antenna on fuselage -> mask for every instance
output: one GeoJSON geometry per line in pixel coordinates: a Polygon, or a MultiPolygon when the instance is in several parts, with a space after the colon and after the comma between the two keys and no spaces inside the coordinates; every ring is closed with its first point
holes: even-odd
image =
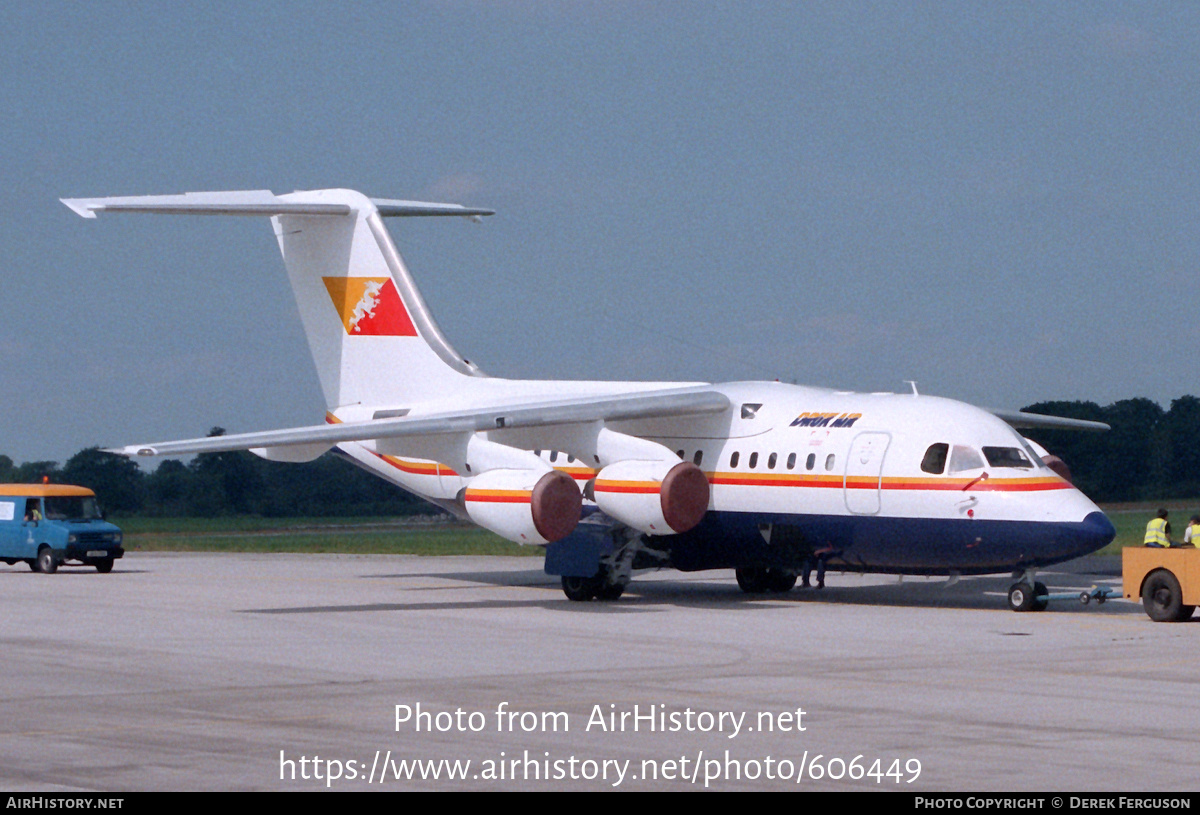
{"type": "Polygon", "coordinates": [[[912,394],[914,397],[919,395],[917,387],[917,383],[913,380],[904,380],[904,382],[910,385],[912,390],[912,394]]]}

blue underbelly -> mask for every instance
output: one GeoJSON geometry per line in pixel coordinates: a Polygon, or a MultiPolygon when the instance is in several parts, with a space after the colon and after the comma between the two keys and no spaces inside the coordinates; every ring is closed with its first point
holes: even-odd
{"type": "Polygon", "coordinates": [[[669,548],[672,566],[685,571],[758,565],[797,568],[815,551],[827,550],[829,564],[865,571],[903,574],[992,573],[1049,565],[1091,553],[1108,544],[1116,536],[1112,524],[1101,512],[1093,512],[1080,522],[1047,522],[964,519],[927,519],[850,516],[783,515],[710,511],[698,527],[685,534],[656,540],[657,545],[669,548]],[[764,532],[769,527],[770,543],[764,532]]]}

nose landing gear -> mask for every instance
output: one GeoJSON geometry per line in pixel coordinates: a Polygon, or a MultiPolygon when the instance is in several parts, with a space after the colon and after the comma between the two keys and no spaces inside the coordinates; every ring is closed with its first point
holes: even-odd
{"type": "Polygon", "coordinates": [[[1049,603],[1048,590],[1044,583],[1034,580],[1034,572],[1030,569],[1022,575],[1019,580],[1010,587],[1008,594],[1009,607],[1015,612],[1042,611],[1046,609],[1049,603]]]}

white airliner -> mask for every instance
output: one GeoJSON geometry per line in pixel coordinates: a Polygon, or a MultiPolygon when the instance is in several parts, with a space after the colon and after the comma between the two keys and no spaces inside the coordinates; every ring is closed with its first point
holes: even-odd
{"type": "Polygon", "coordinates": [[[261,191],[63,200],[85,219],[102,212],[270,216],[327,402],[326,424],[219,437],[133,445],[113,451],[132,456],[179,455],[245,449],[272,461],[307,462],[332,449],[372,472],[511,541],[546,546],[546,572],[559,576],[570,600],[616,599],[636,569],[667,566],[686,571],[732,568],[747,593],[788,591],[805,563],[818,558],[835,568],[891,574],[949,575],[1013,572],[1010,606],[1020,611],[1045,607],[1045,587],[1034,579],[1036,569],[1095,551],[1114,539],[1114,527],[1096,505],[1045,463],[1051,457],[1013,428],[1042,427],[1105,430],[1099,423],[982,409],[955,401],[912,393],[855,393],[769,382],[704,383],[531,381],[491,378],[454,351],[431,316],[381,218],[392,216],[485,216],[491,211],[446,204],[373,199],[351,190],[330,189],[279,195],[261,191]]]}

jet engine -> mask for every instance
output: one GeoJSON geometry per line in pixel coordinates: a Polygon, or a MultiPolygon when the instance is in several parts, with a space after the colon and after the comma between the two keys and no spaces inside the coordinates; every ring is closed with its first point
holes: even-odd
{"type": "Polygon", "coordinates": [[[707,511],[711,488],[702,471],[694,464],[687,462],[629,460],[617,462],[602,469],[595,478],[592,489],[595,502],[605,513],[649,535],[667,535],[685,532],[696,526],[707,511]]]}
{"type": "Polygon", "coordinates": [[[512,469],[494,469],[474,477],[463,493],[464,508],[472,521],[512,541],[523,544],[543,544],[560,540],[573,531],[581,516],[582,496],[572,477],[556,470],[512,469]]]}

